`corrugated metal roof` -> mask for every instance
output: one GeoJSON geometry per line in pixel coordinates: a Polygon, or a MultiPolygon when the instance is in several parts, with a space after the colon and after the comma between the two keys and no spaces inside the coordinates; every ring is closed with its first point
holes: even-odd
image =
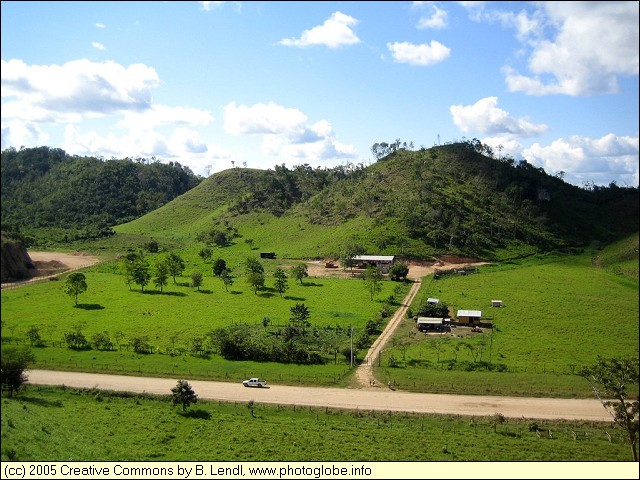
{"type": "Polygon", "coordinates": [[[458,310],[457,316],[460,317],[460,316],[469,317],[480,317],[482,316],[482,312],[478,310],[458,310]]]}
{"type": "Polygon", "coordinates": [[[422,324],[441,324],[443,323],[445,319],[444,318],[426,317],[418,317],[417,323],[422,324]]]}
{"type": "Polygon", "coordinates": [[[396,257],[394,256],[372,255],[357,255],[359,256],[354,256],[353,259],[359,261],[386,261],[391,262],[396,257]]]}
{"type": "Polygon", "coordinates": [[[431,298],[431,297],[427,299],[428,304],[429,303],[433,303],[436,304],[440,302],[440,299],[435,298],[431,298]]]}

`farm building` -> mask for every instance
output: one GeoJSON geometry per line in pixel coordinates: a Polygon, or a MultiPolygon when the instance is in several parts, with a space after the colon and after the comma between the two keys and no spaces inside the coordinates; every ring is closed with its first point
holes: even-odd
{"type": "Polygon", "coordinates": [[[422,317],[418,317],[416,323],[418,330],[422,332],[429,331],[435,331],[442,332],[440,331],[450,330],[450,319],[446,318],[422,317]]]}
{"type": "Polygon", "coordinates": [[[388,273],[391,267],[395,262],[395,256],[371,255],[359,255],[352,258],[360,268],[366,268],[370,265],[372,265],[379,268],[382,273],[388,273]]]}
{"type": "Polygon", "coordinates": [[[480,321],[482,316],[482,312],[478,310],[458,310],[457,315],[457,320],[458,324],[465,325],[475,325],[481,322],[480,321]]]}
{"type": "Polygon", "coordinates": [[[434,304],[438,304],[440,303],[440,299],[430,297],[427,299],[427,303],[434,304]]]}
{"type": "Polygon", "coordinates": [[[502,300],[492,300],[492,306],[495,307],[502,307],[502,300]]]}

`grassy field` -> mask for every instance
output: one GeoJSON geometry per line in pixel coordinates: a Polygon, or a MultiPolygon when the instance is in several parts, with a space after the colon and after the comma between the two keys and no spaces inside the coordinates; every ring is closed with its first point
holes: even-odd
{"type": "Polygon", "coordinates": [[[35,461],[158,461],[166,460],[217,461],[523,461],[625,462],[630,459],[629,447],[624,441],[621,430],[604,423],[511,419],[501,422],[495,417],[466,417],[410,414],[254,404],[253,415],[248,403],[234,403],[199,401],[183,413],[179,407],[171,407],[170,397],[30,386],[21,396],[13,399],[3,398],[1,412],[2,460],[35,461]]]}
{"type": "Polygon", "coordinates": [[[467,328],[453,328],[449,334],[412,334],[416,326],[412,319],[405,319],[396,332],[391,344],[376,364],[377,375],[408,390],[545,396],[589,396],[588,384],[578,375],[581,368],[595,361],[598,355],[609,357],[638,354],[638,279],[591,266],[590,255],[566,257],[556,257],[542,262],[480,267],[477,273],[466,275],[446,275],[437,280],[426,279],[412,309],[427,297],[438,298],[456,312],[460,309],[482,311],[483,318],[492,320],[493,328],[484,328],[482,333],[470,333],[467,328]],[[489,363],[494,370],[469,371],[476,361],[489,363]],[[501,299],[504,305],[498,309],[491,306],[492,299],[501,299]],[[396,368],[389,367],[391,357],[396,359],[396,368]]]}
{"type": "MultiPolygon", "coordinates": [[[[62,290],[62,281],[42,283],[2,292],[2,346],[28,342],[27,331],[36,326],[46,346],[33,349],[37,360],[34,367],[158,376],[187,376],[191,378],[236,381],[257,375],[282,384],[353,385],[355,376],[343,354],[328,358],[326,365],[306,366],[270,362],[228,361],[215,354],[203,359],[186,353],[193,339],[221,326],[241,323],[259,327],[263,317],[270,317],[269,329],[276,330],[288,322],[291,306],[303,302],[309,309],[313,327],[335,326],[354,327],[356,338],[369,320],[377,318],[389,296],[395,292],[396,302],[404,296],[410,285],[384,281],[382,291],[371,301],[364,281],[357,279],[306,278],[303,286],[289,278],[289,289],[282,297],[271,288],[272,278],[267,277],[267,289],[255,295],[243,278],[242,260],[256,253],[245,244],[222,250],[238,278],[228,291],[209,271],[212,263],[204,263],[192,249],[181,251],[187,265],[184,276],[166,286],[162,294],[150,285],[142,293],[137,285],[130,291],[112,260],[86,270],[89,289],[79,297],[79,307],[62,290]],[[94,333],[107,332],[116,345],[115,351],[73,351],[62,342],[63,334],[79,327],[89,340],[94,333]],[[135,354],[129,344],[135,336],[146,336],[154,349],[152,354],[135,354]],[[200,292],[187,286],[189,273],[197,269],[206,275],[200,292]]],[[[412,310],[427,297],[437,297],[452,308],[480,310],[495,326],[476,335],[455,327],[449,336],[412,334],[415,324],[407,317],[396,331],[395,338],[373,365],[378,380],[394,382],[399,389],[427,392],[566,397],[592,397],[588,383],[578,375],[580,369],[602,356],[638,355],[638,277],[625,274],[614,267],[631,259],[637,237],[593,254],[540,257],[479,268],[478,273],[467,275],[446,275],[437,280],[426,277],[412,310]],[[503,300],[502,308],[490,307],[493,299],[503,300]]],[[[137,237],[118,236],[118,247],[125,251],[141,240],[137,237]]],[[[287,260],[263,260],[267,274],[287,260]]],[[[164,254],[148,255],[153,262],[164,254]]]]}
{"type": "Polygon", "coordinates": [[[349,365],[343,355],[328,357],[328,364],[320,366],[289,365],[272,362],[233,362],[214,355],[207,358],[196,357],[186,354],[194,337],[202,337],[215,328],[243,323],[262,328],[262,319],[267,316],[271,322],[267,329],[274,331],[285,326],[291,317],[290,307],[303,302],[309,309],[312,328],[340,325],[346,329],[353,327],[356,336],[362,333],[367,322],[377,317],[395,290],[400,301],[410,285],[387,281],[382,282],[382,291],[372,299],[364,281],[357,279],[334,279],[306,278],[302,284],[289,278],[289,289],[281,296],[271,288],[255,293],[241,277],[226,291],[221,281],[209,275],[200,291],[187,286],[188,278],[178,277],[176,286],[171,282],[162,292],[148,287],[143,293],[138,286],[129,291],[121,275],[112,272],[109,264],[85,270],[89,289],[79,297],[77,308],[72,298],[62,292],[63,281],[49,281],[2,292],[3,345],[29,344],[28,330],[37,327],[46,346],[33,349],[37,360],[34,368],[160,375],[188,375],[193,378],[239,381],[249,376],[262,376],[281,383],[330,385],[343,384],[348,381],[349,365]],[[106,332],[115,344],[114,351],[91,350],[79,351],[68,349],[62,339],[65,333],[74,331],[79,327],[88,340],[96,333],[106,332]],[[129,345],[136,336],[147,336],[154,353],[138,355],[129,345]]]}

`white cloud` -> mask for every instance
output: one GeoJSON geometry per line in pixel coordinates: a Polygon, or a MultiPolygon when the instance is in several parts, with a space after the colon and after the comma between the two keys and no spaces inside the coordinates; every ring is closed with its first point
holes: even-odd
{"type": "Polygon", "coordinates": [[[105,28],[105,25],[102,23],[96,23],[95,26],[96,28],[100,28],[101,29],[105,28]]]}
{"type": "Polygon", "coordinates": [[[293,108],[287,108],[272,102],[266,104],[260,103],[251,106],[241,105],[231,102],[224,108],[224,129],[229,133],[239,135],[259,135],[262,139],[261,150],[265,155],[279,157],[285,160],[295,159],[301,163],[317,164],[326,163],[339,158],[353,158],[356,154],[356,150],[353,146],[338,142],[332,127],[328,121],[322,120],[309,126],[305,113],[293,108]]]}
{"type": "Polygon", "coordinates": [[[348,15],[342,13],[338,11],[332,14],[330,18],[320,25],[304,31],[299,38],[289,38],[278,41],[278,44],[286,46],[305,47],[315,45],[323,45],[333,49],[348,45],[358,44],[360,40],[354,32],[351,27],[358,24],[358,20],[348,15]]]}
{"type": "Polygon", "coordinates": [[[563,94],[572,96],[615,93],[619,92],[618,77],[623,76],[637,76],[639,72],[639,2],[614,2],[542,2],[542,10],[535,11],[537,18],[529,19],[522,14],[517,17],[520,21],[517,25],[519,38],[527,37],[532,51],[528,64],[531,75],[518,73],[514,68],[507,66],[503,70],[506,76],[506,82],[510,91],[536,95],[563,94]],[[544,16],[545,26],[553,31],[553,38],[546,38],[541,35],[540,16],[544,16]]]}
{"type": "Polygon", "coordinates": [[[613,178],[619,178],[618,185],[623,186],[637,186],[639,181],[639,137],[618,136],[609,134],[597,139],[580,136],[574,136],[558,139],[546,146],[536,143],[523,151],[523,156],[531,163],[544,168],[547,173],[554,174],[564,170],[566,174],[565,180],[573,184],[580,185],[586,182],[593,182],[599,185],[609,184],[613,178]]]}
{"type": "Polygon", "coordinates": [[[98,42],[92,42],[91,45],[95,48],[99,50],[105,51],[106,49],[106,47],[102,44],[98,42]]]}
{"type": "Polygon", "coordinates": [[[469,133],[475,133],[493,135],[498,134],[519,137],[527,137],[536,136],[541,134],[548,130],[548,126],[541,124],[535,124],[524,118],[513,118],[504,110],[497,107],[498,101],[497,97],[488,97],[478,100],[474,105],[451,105],[450,110],[454,123],[462,132],[469,133]]]}
{"type": "Polygon", "coordinates": [[[62,65],[28,65],[20,60],[1,61],[2,98],[12,97],[27,110],[39,108],[58,113],[101,114],[130,110],[140,111],[150,107],[151,101],[151,89],[156,87],[161,83],[154,69],[143,64],[135,64],[125,67],[112,61],[98,63],[83,59],[69,62],[62,65]]]}
{"type": "Polygon", "coordinates": [[[444,10],[440,9],[437,5],[432,5],[432,11],[431,16],[427,17],[424,16],[419,19],[417,26],[418,29],[442,29],[448,27],[448,13],[444,10]]]}
{"type": "Polygon", "coordinates": [[[197,2],[200,4],[202,10],[207,11],[211,11],[220,8],[224,5],[225,1],[201,1],[197,2]]]}
{"type": "Polygon", "coordinates": [[[430,66],[441,62],[450,56],[450,49],[437,41],[433,40],[428,44],[420,44],[418,45],[407,42],[403,42],[387,43],[387,46],[396,62],[419,66],[430,66]]]}

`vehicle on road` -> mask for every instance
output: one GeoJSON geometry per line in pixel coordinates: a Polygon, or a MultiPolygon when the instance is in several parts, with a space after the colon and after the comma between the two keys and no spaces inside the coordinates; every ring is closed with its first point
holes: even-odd
{"type": "Polygon", "coordinates": [[[257,387],[261,388],[263,387],[267,387],[267,383],[265,380],[255,377],[249,379],[242,382],[245,387],[257,387]]]}

